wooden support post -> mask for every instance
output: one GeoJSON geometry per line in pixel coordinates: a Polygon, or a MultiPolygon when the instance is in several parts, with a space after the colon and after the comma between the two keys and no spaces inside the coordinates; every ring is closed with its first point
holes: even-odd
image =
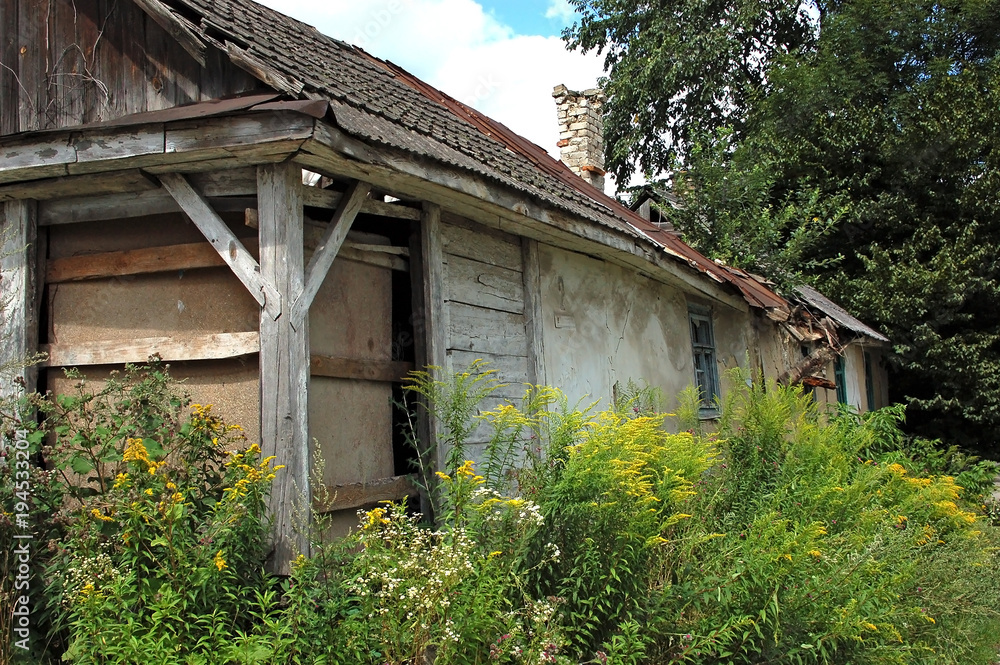
{"type": "MultiPolygon", "coordinates": [[[[270,496],[270,513],[274,521],[272,570],[277,574],[288,575],[293,558],[299,553],[308,555],[308,534],[296,531],[296,514],[308,519],[311,500],[309,481],[308,410],[309,356],[308,325],[293,326],[288,307],[277,320],[262,312],[260,323],[260,356],[261,436],[263,454],[276,456],[276,463],[287,467],[277,474],[270,496]]],[[[304,281],[303,213],[301,167],[291,163],[258,166],[258,192],[260,263],[262,278],[275,287],[284,303],[293,303],[302,293],[304,281]]]]}
{"type": "Polygon", "coordinates": [[[347,237],[349,230],[369,193],[371,185],[357,180],[341,201],[333,218],[324,232],[305,270],[304,285],[301,293],[291,306],[291,324],[296,328],[306,320],[311,303],[322,284],[336,256],[347,237]]]}
{"type": "MultiPolygon", "coordinates": [[[[425,203],[421,220],[421,253],[423,261],[423,297],[425,334],[427,346],[427,365],[438,367],[437,378],[442,378],[450,369],[447,362],[447,333],[448,329],[447,310],[445,303],[445,277],[444,252],[442,243],[441,212],[440,206],[430,203],[425,203]]],[[[429,418],[429,428],[430,442],[435,445],[436,462],[439,470],[444,470],[447,452],[438,445],[440,424],[433,418],[429,418]]]]}
{"type": "Polygon", "coordinates": [[[25,382],[25,387],[29,392],[35,389],[37,371],[33,365],[24,366],[37,352],[38,333],[37,280],[35,243],[36,235],[36,203],[31,199],[0,204],[0,323],[0,396],[14,396],[21,392],[11,381],[19,375],[25,382]]]}

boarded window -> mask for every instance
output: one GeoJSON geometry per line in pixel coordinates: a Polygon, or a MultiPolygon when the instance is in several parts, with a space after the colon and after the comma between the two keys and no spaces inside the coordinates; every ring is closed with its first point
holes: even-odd
{"type": "Polygon", "coordinates": [[[701,397],[703,415],[713,415],[716,410],[715,402],[720,393],[718,380],[714,334],[710,311],[704,308],[689,306],[689,315],[695,374],[695,382],[701,397]]]}

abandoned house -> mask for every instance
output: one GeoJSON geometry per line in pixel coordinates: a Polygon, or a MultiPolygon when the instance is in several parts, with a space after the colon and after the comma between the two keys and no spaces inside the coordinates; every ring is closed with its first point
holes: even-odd
{"type": "Polygon", "coordinates": [[[276,561],[287,563],[295,547],[291,513],[298,489],[307,489],[311,440],[328,461],[323,482],[338,489],[329,509],[349,520],[355,508],[413,491],[404,476],[411,468],[391,400],[408,370],[434,364],[451,371],[482,357],[510,384],[499,397],[520,397],[524,383],[547,383],[564,389],[570,398],[610,396],[619,382],[639,378],[671,394],[697,381],[709,399],[727,389],[725,369],[740,365],[802,380],[817,373],[814,349],[857,349],[816,391],[848,390],[842,397],[863,408],[885,404],[880,337],[820,296],[791,304],[748,274],[708,261],[674,235],[602,194],[598,164],[577,164],[589,183],[537,146],[394,66],[249,0],[0,0],[0,197],[4,235],[3,285],[11,304],[3,333],[7,359],[41,349],[49,359],[26,376],[29,385],[59,391],[69,387],[61,368],[78,367],[95,380],[116,367],[159,353],[195,398],[243,427],[286,467],[272,491],[276,561]]]}

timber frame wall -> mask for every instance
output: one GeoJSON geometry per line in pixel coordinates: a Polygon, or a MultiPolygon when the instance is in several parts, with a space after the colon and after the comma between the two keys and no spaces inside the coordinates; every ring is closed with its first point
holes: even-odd
{"type": "MultiPolygon", "coordinates": [[[[37,351],[41,284],[98,277],[227,265],[260,308],[257,332],[215,333],[194,337],[135,340],[135,344],[89,344],[73,348],[47,347],[50,366],[141,362],[154,350],[167,360],[224,358],[259,353],[261,439],[263,451],[288,468],[277,477],[269,505],[275,520],[275,570],[286,573],[295,551],[306,551],[306,542],[294,529],[293,516],[299,494],[309,492],[308,390],[310,373],[366,379],[397,378],[413,366],[405,363],[363,363],[311,356],[307,321],[310,305],[338,255],[362,254],[365,248],[351,247],[347,235],[359,212],[394,218],[419,230],[409,249],[415,313],[423,314],[416,333],[416,365],[461,366],[471,354],[495,355],[515,381],[544,382],[537,246],[538,241],[596,257],[740,312],[748,313],[748,304],[615,230],[598,227],[535,204],[463,172],[386,148],[374,148],[348,137],[316,116],[283,109],[117,127],[52,131],[0,139],[0,191],[7,247],[19,250],[5,260],[5,289],[16,306],[2,334],[16,342],[11,355],[20,356],[37,351]],[[63,224],[183,211],[209,242],[60,259],[37,267],[37,247],[30,247],[39,225],[63,224]],[[302,168],[350,185],[343,193],[302,186],[302,168]],[[258,238],[237,237],[219,214],[243,211],[258,238]],[[305,205],[335,210],[331,223],[316,226],[304,218],[305,205]],[[477,320],[498,331],[496,340],[473,339],[477,320]],[[389,204],[368,195],[373,190],[410,202],[408,206],[389,204]],[[463,287],[462,279],[491,284],[477,293],[463,287]],[[469,338],[461,342],[461,320],[467,321],[469,338]],[[307,264],[305,248],[314,250],[307,264]]],[[[405,479],[392,476],[370,486],[339,488],[336,505],[318,507],[344,509],[414,492],[405,479]]],[[[392,265],[401,257],[384,253],[367,258],[392,265]]],[[[433,441],[436,424],[429,422],[427,434],[433,441]]]]}

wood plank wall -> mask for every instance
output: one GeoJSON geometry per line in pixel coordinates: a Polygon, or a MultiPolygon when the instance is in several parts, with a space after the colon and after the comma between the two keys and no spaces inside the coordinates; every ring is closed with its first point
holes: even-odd
{"type": "MultiPolygon", "coordinates": [[[[515,400],[523,396],[526,383],[533,382],[532,346],[529,339],[529,328],[526,315],[522,239],[483,227],[446,213],[442,217],[441,231],[443,252],[447,361],[448,372],[460,372],[477,359],[487,361],[506,385],[483,404],[484,408],[493,408],[502,401],[515,400]]],[[[473,458],[490,436],[487,427],[479,427],[469,441],[473,458]]]]}
{"type": "Polygon", "coordinates": [[[0,134],[70,126],[118,118],[125,115],[227,96],[263,88],[263,84],[232,64],[220,51],[209,47],[204,68],[133,2],[116,0],[0,0],[0,134]]]}

